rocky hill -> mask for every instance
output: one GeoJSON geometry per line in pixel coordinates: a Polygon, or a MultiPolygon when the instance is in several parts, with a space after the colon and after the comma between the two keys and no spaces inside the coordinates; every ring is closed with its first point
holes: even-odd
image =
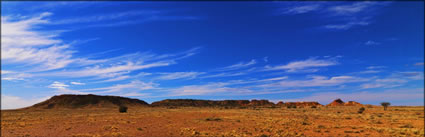
{"type": "Polygon", "coordinates": [[[351,101],[345,102],[340,99],[337,99],[327,105],[325,106],[363,106],[362,104],[354,101],[351,101]]]}
{"type": "MultiPolygon", "coordinates": [[[[69,108],[116,108],[120,106],[135,107],[149,107],[147,106],[156,107],[232,107],[274,107],[276,106],[281,107],[294,106],[299,107],[324,106],[317,102],[279,102],[276,104],[267,100],[207,100],[185,99],[168,99],[155,102],[149,104],[144,101],[137,99],[132,99],[124,97],[114,96],[86,95],[70,95],[67,94],[63,95],[54,96],[47,100],[26,108],[27,109],[33,108],[42,109],[69,108]]],[[[364,106],[358,102],[352,101],[345,102],[340,99],[337,99],[325,106],[364,106]]]]}
{"type": "Polygon", "coordinates": [[[315,107],[320,106],[324,106],[317,102],[284,102],[286,103],[281,102],[283,103],[278,103],[278,105],[283,106],[291,106],[302,107],[306,107],[317,106],[315,107]]]}
{"type": "Polygon", "coordinates": [[[136,99],[132,99],[123,97],[113,96],[103,96],[88,94],[90,95],[69,95],[65,94],[65,95],[54,96],[51,98],[47,100],[34,105],[28,108],[40,108],[44,109],[65,108],[95,108],[112,107],[125,106],[129,107],[138,106],[149,106],[149,104],[144,101],[136,99]]]}
{"type": "Polygon", "coordinates": [[[184,99],[167,99],[165,100],[154,102],[150,105],[156,107],[164,106],[162,107],[168,107],[172,106],[177,107],[185,107],[189,106],[196,107],[220,107],[218,106],[227,107],[239,107],[258,106],[262,106],[267,107],[274,106],[274,103],[270,102],[267,100],[250,100],[252,101],[246,100],[222,100],[218,101],[214,100],[204,100],[184,99]]]}
{"type": "Polygon", "coordinates": [[[362,104],[354,101],[349,101],[345,103],[344,106],[364,106],[362,104]]]}

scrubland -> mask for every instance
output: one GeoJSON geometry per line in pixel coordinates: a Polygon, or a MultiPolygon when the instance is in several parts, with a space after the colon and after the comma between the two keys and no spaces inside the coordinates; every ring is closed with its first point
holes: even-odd
{"type": "Polygon", "coordinates": [[[263,137],[270,136],[370,136],[424,136],[424,107],[390,107],[385,112],[382,107],[367,107],[363,113],[358,113],[359,107],[351,107],[347,106],[339,107],[324,107],[313,108],[309,107],[303,108],[242,108],[215,108],[181,107],[174,108],[158,107],[141,107],[129,108],[127,113],[119,113],[117,108],[105,109],[38,109],[16,110],[6,110],[1,112],[1,135],[4,136],[215,136],[259,136],[263,137]]]}

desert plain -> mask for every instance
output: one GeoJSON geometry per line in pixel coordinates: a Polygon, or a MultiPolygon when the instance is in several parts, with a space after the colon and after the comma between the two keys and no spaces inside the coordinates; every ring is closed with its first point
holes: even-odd
{"type": "Polygon", "coordinates": [[[315,108],[308,107],[300,108],[276,107],[229,108],[225,107],[129,107],[127,113],[119,113],[117,108],[63,109],[35,109],[1,110],[1,135],[4,136],[215,136],[259,136],[264,137],[271,136],[275,137],[282,136],[424,136],[424,106],[412,107],[390,106],[386,111],[380,106],[365,106],[365,111],[358,114],[359,106],[324,106],[315,108]]]}

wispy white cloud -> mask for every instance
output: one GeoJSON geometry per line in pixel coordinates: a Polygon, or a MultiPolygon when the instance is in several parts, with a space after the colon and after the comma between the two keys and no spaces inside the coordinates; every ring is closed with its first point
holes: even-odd
{"type": "Polygon", "coordinates": [[[171,90],[170,96],[176,96],[195,95],[203,95],[220,93],[224,93],[228,94],[231,93],[241,93],[254,92],[248,89],[238,88],[234,88],[228,87],[226,86],[230,83],[207,83],[209,84],[199,85],[193,85],[185,86],[171,90]]]}
{"type": "Polygon", "coordinates": [[[253,65],[257,63],[257,61],[253,59],[254,60],[252,60],[248,62],[240,62],[236,64],[235,64],[225,67],[217,69],[217,70],[222,71],[236,70],[239,69],[247,67],[253,65]]]}
{"type": "Polygon", "coordinates": [[[342,24],[335,24],[325,25],[324,27],[328,29],[344,30],[350,29],[351,28],[355,26],[365,26],[370,24],[369,22],[363,21],[351,21],[353,22],[349,22],[342,24]]]}
{"type": "Polygon", "coordinates": [[[172,73],[162,73],[161,76],[160,76],[155,79],[163,80],[167,80],[184,79],[193,79],[199,76],[200,75],[205,74],[205,72],[174,72],[172,73]]]}
{"type": "Polygon", "coordinates": [[[281,81],[277,83],[268,84],[260,85],[262,87],[284,87],[288,88],[301,87],[322,87],[337,86],[348,83],[352,83],[368,81],[370,79],[357,77],[349,76],[338,76],[327,78],[329,77],[321,76],[310,76],[311,78],[307,80],[287,80],[281,81]]]}
{"type": "Polygon", "coordinates": [[[142,53],[136,53],[128,54],[116,57],[103,59],[105,61],[101,63],[93,63],[92,65],[82,68],[74,70],[51,71],[49,72],[36,74],[36,76],[64,77],[73,78],[94,77],[98,79],[104,79],[97,82],[106,82],[119,81],[139,77],[143,75],[147,75],[149,73],[129,74],[133,71],[137,71],[140,70],[153,68],[158,67],[162,67],[172,65],[177,63],[177,60],[183,59],[194,55],[199,52],[199,48],[193,48],[187,51],[171,54],[156,54],[148,52],[142,53]]]}
{"type": "Polygon", "coordinates": [[[10,16],[2,17],[2,24],[1,22],[2,30],[2,59],[5,64],[14,63],[39,64],[47,69],[54,69],[63,67],[72,62],[70,59],[74,51],[69,50],[69,45],[58,45],[63,41],[54,38],[58,35],[46,32],[31,30],[36,26],[40,24],[45,24],[50,21],[43,19],[44,18],[51,15],[51,13],[46,12],[39,15],[25,20],[11,21],[10,16]]]}
{"type": "Polygon", "coordinates": [[[225,72],[214,74],[206,74],[200,77],[201,78],[212,78],[223,77],[227,77],[240,76],[250,74],[255,71],[259,69],[256,68],[255,67],[251,68],[248,68],[250,69],[236,71],[230,72],[225,72]]]}
{"type": "Polygon", "coordinates": [[[85,85],[85,83],[77,82],[69,82],[73,85],[85,85]]]}
{"type": "Polygon", "coordinates": [[[413,64],[416,66],[424,66],[424,62],[419,62],[417,63],[413,64]]]}
{"type": "Polygon", "coordinates": [[[115,76],[112,78],[100,81],[94,82],[96,83],[111,82],[120,81],[124,80],[129,79],[132,77],[128,75],[122,75],[120,76],[115,76]]]}
{"type": "Polygon", "coordinates": [[[131,92],[129,93],[120,94],[120,96],[129,97],[149,97],[152,95],[148,93],[131,92]]]}
{"type": "Polygon", "coordinates": [[[114,20],[122,18],[137,16],[146,15],[144,16],[149,16],[156,15],[162,12],[158,11],[146,10],[139,10],[137,11],[130,11],[115,13],[104,14],[98,15],[85,16],[65,19],[56,21],[49,24],[68,24],[83,23],[98,22],[103,21],[114,20]]]}
{"type": "Polygon", "coordinates": [[[358,72],[360,74],[372,74],[379,73],[382,71],[378,70],[367,70],[358,72]]]}
{"type": "Polygon", "coordinates": [[[321,7],[319,4],[313,4],[309,5],[305,5],[297,6],[286,8],[284,9],[282,13],[285,14],[299,14],[306,13],[317,10],[321,7]]]}
{"type": "Polygon", "coordinates": [[[113,93],[120,93],[129,91],[133,91],[133,92],[137,91],[154,89],[158,89],[159,84],[151,82],[148,82],[148,83],[137,80],[134,80],[129,83],[125,84],[119,84],[108,87],[98,88],[88,89],[80,90],[83,91],[98,91],[100,92],[95,92],[96,94],[113,93]]]}
{"type": "Polygon", "coordinates": [[[132,20],[120,21],[109,23],[95,24],[86,26],[86,28],[106,27],[113,27],[127,25],[139,24],[148,22],[157,21],[175,21],[194,20],[198,20],[202,19],[200,17],[190,16],[151,16],[153,17],[148,17],[140,19],[132,20]]]}
{"type": "Polygon", "coordinates": [[[375,15],[376,17],[376,10],[380,9],[380,8],[389,4],[389,2],[371,2],[368,1],[364,2],[331,2],[333,3],[325,2],[310,2],[288,3],[284,4],[284,7],[280,9],[279,13],[282,14],[289,15],[309,13],[314,13],[331,19],[326,20],[328,25],[323,25],[323,28],[327,29],[340,30],[347,30],[356,26],[365,26],[369,25],[374,22],[372,20],[375,15]],[[337,23],[331,23],[333,22],[339,22],[337,23]]]}
{"type": "Polygon", "coordinates": [[[391,78],[387,78],[383,79],[377,79],[374,81],[369,83],[363,84],[362,83],[361,88],[365,89],[372,88],[389,88],[398,87],[407,82],[407,80],[391,78]]]}
{"type": "Polygon", "coordinates": [[[404,72],[398,72],[393,74],[394,77],[405,78],[406,78],[410,80],[423,80],[424,78],[424,73],[419,71],[406,71],[404,72]]]}
{"type": "Polygon", "coordinates": [[[369,40],[370,41],[365,42],[365,45],[380,45],[381,43],[369,40]]]}
{"type": "Polygon", "coordinates": [[[90,60],[86,58],[76,58],[72,55],[77,51],[71,50],[71,45],[65,43],[57,37],[61,34],[56,31],[39,29],[43,26],[51,22],[45,18],[53,14],[52,13],[46,12],[39,15],[26,18],[19,18],[17,19],[10,16],[2,16],[2,20],[1,24],[2,28],[2,62],[5,64],[18,64],[21,66],[25,66],[25,71],[43,71],[63,68],[72,64],[87,64],[97,62],[96,60],[90,60]]]}
{"type": "Polygon", "coordinates": [[[129,72],[129,71],[145,69],[154,67],[167,66],[175,63],[173,62],[156,62],[148,64],[143,64],[136,62],[127,62],[126,64],[116,65],[115,65],[108,67],[102,67],[99,65],[97,65],[93,67],[88,67],[84,69],[72,71],[64,71],[54,72],[41,74],[38,76],[51,76],[72,77],[87,77],[94,76],[107,77],[111,77],[120,76],[121,74],[125,74],[129,72]]]}
{"type": "Polygon", "coordinates": [[[205,95],[220,94],[225,93],[228,95],[249,95],[268,94],[288,92],[294,92],[289,90],[285,91],[269,91],[271,90],[259,91],[255,90],[256,86],[256,85],[263,83],[279,81],[289,78],[287,76],[283,76],[281,77],[277,77],[261,79],[245,80],[234,80],[222,82],[212,82],[205,84],[190,85],[174,88],[169,89],[167,90],[171,92],[167,94],[170,96],[174,96],[197,95],[205,95]],[[245,85],[243,84],[248,84],[248,86],[242,86],[240,85],[245,85]]]}
{"type": "Polygon", "coordinates": [[[285,65],[281,65],[270,67],[272,66],[267,66],[266,65],[265,70],[284,70],[287,72],[314,72],[318,70],[316,69],[312,69],[314,68],[331,66],[339,64],[335,58],[324,59],[310,58],[306,60],[294,61],[289,63],[285,65]]]}
{"type": "Polygon", "coordinates": [[[12,74],[17,72],[5,70],[0,70],[2,75],[7,74],[12,74]]]}
{"type": "Polygon", "coordinates": [[[369,11],[373,6],[380,5],[384,4],[385,3],[373,2],[365,1],[367,2],[355,2],[351,4],[336,5],[332,6],[329,7],[328,10],[329,11],[337,15],[345,15],[343,16],[351,15],[366,11],[369,11]]]}
{"type": "Polygon", "coordinates": [[[370,66],[365,69],[382,69],[387,67],[385,66],[370,66]]]}
{"type": "Polygon", "coordinates": [[[214,74],[202,76],[201,78],[213,78],[222,77],[226,77],[239,76],[247,74],[246,72],[226,72],[222,73],[214,74]]]}
{"type": "Polygon", "coordinates": [[[264,62],[268,62],[268,57],[264,57],[263,60],[264,62]]]}
{"type": "Polygon", "coordinates": [[[70,86],[61,82],[55,81],[53,83],[48,86],[48,88],[59,89],[64,89],[70,86]]]}

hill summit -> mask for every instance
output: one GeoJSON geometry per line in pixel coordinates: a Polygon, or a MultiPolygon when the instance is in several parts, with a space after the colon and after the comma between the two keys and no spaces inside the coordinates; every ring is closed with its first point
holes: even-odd
{"type": "Polygon", "coordinates": [[[340,99],[337,99],[327,105],[328,106],[363,106],[363,105],[357,102],[353,101],[351,101],[345,102],[340,99]]]}
{"type": "Polygon", "coordinates": [[[104,96],[88,94],[89,95],[74,95],[66,94],[62,95],[54,96],[47,100],[34,105],[28,108],[40,108],[44,109],[63,108],[90,108],[94,107],[99,108],[105,108],[123,106],[133,107],[134,106],[149,106],[149,104],[144,101],[136,99],[132,99],[123,97],[115,96],[104,96]]]}

